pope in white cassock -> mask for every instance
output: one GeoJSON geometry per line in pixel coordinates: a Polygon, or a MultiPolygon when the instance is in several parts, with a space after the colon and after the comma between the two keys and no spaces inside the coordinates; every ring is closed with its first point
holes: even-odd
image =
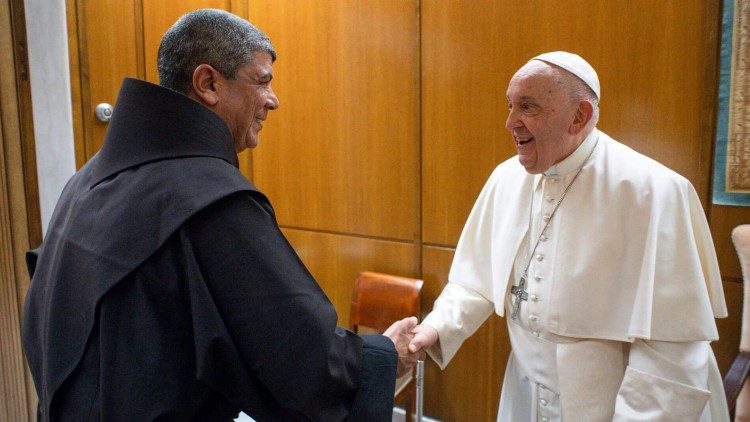
{"type": "Polygon", "coordinates": [[[512,134],[519,154],[496,167],[477,199],[461,235],[446,285],[410,345],[412,353],[423,348],[444,369],[463,342],[494,312],[506,317],[512,351],[504,378],[498,415],[498,421],[596,421],[625,420],[724,421],[729,419],[721,378],[709,341],[719,339],[714,318],[727,315],[715,251],[703,209],[691,182],[664,166],[618,142],[596,128],[601,87],[596,72],[582,57],[566,52],[550,52],[533,58],[514,74],[506,93],[510,112],[505,125],[512,134]]]}

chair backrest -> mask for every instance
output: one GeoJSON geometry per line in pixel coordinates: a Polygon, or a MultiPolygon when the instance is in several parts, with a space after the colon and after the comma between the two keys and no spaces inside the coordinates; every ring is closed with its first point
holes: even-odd
{"type": "Polygon", "coordinates": [[[354,332],[358,331],[360,326],[367,327],[382,332],[396,321],[411,316],[420,317],[420,296],[423,280],[368,271],[363,271],[359,275],[355,283],[350,311],[350,327],[354,332]]]}

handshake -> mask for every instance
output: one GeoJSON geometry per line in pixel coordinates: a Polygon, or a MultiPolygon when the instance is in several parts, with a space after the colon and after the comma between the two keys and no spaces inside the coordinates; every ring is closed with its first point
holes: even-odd
{"type": "Polygon", "coordinates": [[[434,328],[427,325],[418,325],[418,321],[416,317],[409,317],[398,321],[392,325],[382,334],[392,340],[396,348],[398,355],[397,377],[400,377],[407,373],[415,366],[417,361],[424,358],[425,353],[424,349],[438,342],[438,333],[434,328]]]}

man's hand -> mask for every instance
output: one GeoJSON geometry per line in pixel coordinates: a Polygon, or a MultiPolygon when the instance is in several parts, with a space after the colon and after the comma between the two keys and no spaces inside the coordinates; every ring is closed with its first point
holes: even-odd
{"type": "Polygon", "coordinates": [[[412,369],[422,354],[418,353],[410,353],[409,346],[414,337],[413,331],[417,325],[418,321],[416,317],[409,317],[393,323],[383,334],[392,340],[398,353],[397,377],[401,377],[412,369]]]}
{"type": "Polygon", "coordinates": [[[420,352],[424,354],[423,349],[431,346],[438,342],[438,333],[434,328],[428,325],[417,325],[412,331],[414,334],[413,338],[408,348],[410,353],[416,353],[420,352]]]}

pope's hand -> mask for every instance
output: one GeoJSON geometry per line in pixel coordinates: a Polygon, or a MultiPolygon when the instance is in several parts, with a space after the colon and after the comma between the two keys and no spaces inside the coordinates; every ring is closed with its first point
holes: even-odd
{"type": "Polygon", "coordinates": [[[417,325],[418,321],[416,317],[409,317],[393,323],[383,334],[392,340],[398,353],[397,377],[401,377],[412,369],[421,355],[418,353],[410,353],[409,346],[414,337],[413,331],[417,325]]]}
{"type": "Polygon", "coordinates": [[[412,353],[422,352],[423,349],[431,346],[438,342],[438,334],[435,328],[428,325],[418,325],[413,330],[414,336],[409,346],[409,351],[412,353]]]}

